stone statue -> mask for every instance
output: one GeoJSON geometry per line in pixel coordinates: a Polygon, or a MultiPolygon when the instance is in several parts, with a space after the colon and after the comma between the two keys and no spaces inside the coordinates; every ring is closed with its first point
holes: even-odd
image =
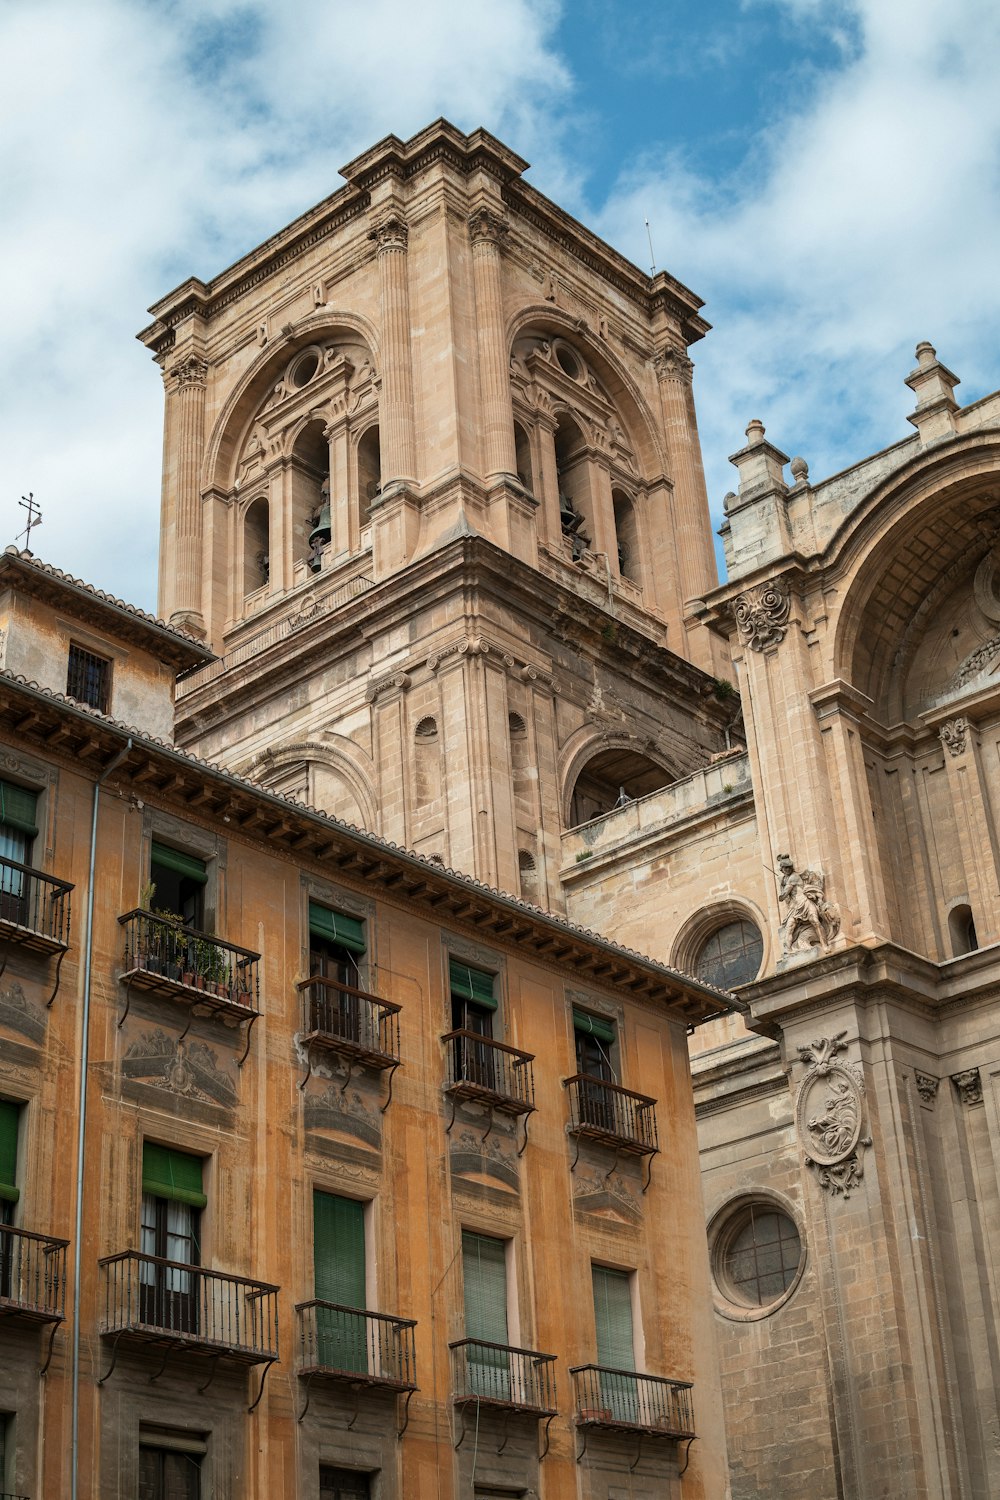
{"type": "Polygon", "coordinates": [[[812,947],[826,948],[840,931],[840,916],[836,906],[824,896],[824,877],[818,871],[808,870],[797,872],[789,855],[781,854],[777,859],[780,882],[778,898],[785,912],[780,930],[785,954],[808,951],[812,947]]]}

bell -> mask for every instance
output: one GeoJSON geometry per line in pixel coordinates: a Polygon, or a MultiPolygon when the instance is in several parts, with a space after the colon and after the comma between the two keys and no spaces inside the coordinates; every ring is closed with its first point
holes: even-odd
{"type": "Polygon", "coordinates": [[[314,524],[308,538],[310,548],[315,552],[331,540],[331,506],[328,498],[321,506],[314,520],[314,524]]]}

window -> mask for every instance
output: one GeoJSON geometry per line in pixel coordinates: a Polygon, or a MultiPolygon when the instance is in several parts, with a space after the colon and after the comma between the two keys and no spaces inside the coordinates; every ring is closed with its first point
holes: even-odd
{"type": "MultiPolygon", "coordinates": [[[[13,1101],[0,1100],[0,1225],[8,1226],[13,1223],[14,1207],[20,1197],[17,1183],[18,1142],[21,1106],[13,1101]]],[[[12,1290],[12,1274],[14,1259],[14,1238],[0,1229],[0,1297],[10,1297],[12,1290]]]]}
{"type": "Polygon", "coordinates": [[[763,956],[763,939],[757,926],[747,919],[742,918],[722,924],[711,934],[698,951],[694,964],[696,977],[724,989],[730,989],[753,981],[759,972],[763,956]]]}
{"type": "Polygon", "coordinates": [[[504,1401],[510,1400],[510,1374],[508,1344],[506,1241],[463,1230],[462,1239],[465,1332],[466,1338],[483,1341],[467,1348],[467,1367],[470,1390],[478,1395],[504,1401]],[[498,1349],[483,1344],[504,1346],[498,1349]]]}
{"type": "Polygon", "coordinates": [[[498,1006],[494,993],[494,975],[474,968],[452,957],[449,964],[449,975],[453,1031],[463,1033],[454,1038],[454,1080],[476,1083],[492,1089],[495,1079],[494,1056],[492,1048],[476,1040],[477,1037],[493,1039],[493,1016],[498,1006]]]}
{"type": "Polygon", "coordinates": [[[615,1421],[636,1422],[638,1418],[638,1394],[637,1381],[627,1373],[635,1370],[634,1338],[632,1304],[632,1273],[592,1264],[592,1279],[596,1331],[597,1363],[602,1369],[600,1384],[602,1402],[615,1421]]]}
{"type": "Polygon", "coordinates": [[[726,1300],[740,1308],[756,1311],[773,1310],[785,1300],[797,1283],[802,1265],[802,1247],[799,1232],[792,1218],[775,1203],[766,1200],[741,1203],[725,1217],[714,1239],[713,1264],[717,1286],[726,1300]]]}
{"type": "Polygon", "coordinates": [[[366,950],[363,922],[310,901],[309,906],[309,974],[329,982],[312,986],[310,992],[310,1030],[355,1041],[361,1041],[364,1018],[359,1008],[359,997],[351,991],[361,988],[359,966],[366,950]]]}
{"type": "Polygon", "coordinates": [[[202,1460],[208,1448],[203,1435],[143,1424],[140,1428],[138,1500],[200,1500],[202,1460]]]}
{"type": "Polygon", "coordinates": [[[326,1466],[320,1466],[320,1500],[369,1500],[371,1492],[369,1476],[364,1473],[326,1466]]]}
{"type": "Polygon", "coordinates": [[[617,1082],[612,1060],[616,1039],[616,1028],[612,1021],[574,1007],[572,1011],[577,1074],[584,1076],[578,1086],[580,1122],[613,1132],[617,1130],[615,1093],[604,1085],[617,1082]]]}
{"type": "MultiPolygon", "coordinates": [[[[12,861],[19,865],[30,865],[33,842],[38,832],[36,824],[37,793],[0,779],[0,861],[12,861]]],[[[0,919],[27,926],[28,904],[28,882],[23,872],[6,863],[0,863],[0,919]]]]}
{"type": "Polygon", "coordinates": [[[140,1253],[178,1263],[170,1266],[140,1262],[140,1313],[142,1322],[188,1335],[198,1333],[197,1277],[187,1268],[200,1265],[199,1216],[207,1202],[202,1183],[202,1159],[147,1141],[143,1145],[140,1253]]]}
{"type": "Polygon", "coordinates": [[[313,1232],[315,1297],[336,1306],[317,1309],[318,1364],[329,1369],[359,1372],[368,1371],[366,1324],[362,1311],[367,1305],[364,1203],[314,1189],[313,1200],[313,1232]]]}
{"type": "Polygon", "coordinates": [[[150,870],[150,882],[153,888],[152,904],[157,912],[168,912],[182,919],[186,926],[199,929],[204,921],[204,895],[208,877],[205,861],[154,840],[151,847],[150,870]]]}
{"type": "Polygon", "coordinates": [[[953,955],[958,956],[976,950],[979,946],[971,907],[967,905],[958,905],[951,910],[948,919],[953,955]]]}
{"type": "Polygon", "coordinates": [[[110,701],[111,662],[71,642],[69,648],[67,682],[66,692],[68,696],[104,713],[108,713],[110,701]]]}

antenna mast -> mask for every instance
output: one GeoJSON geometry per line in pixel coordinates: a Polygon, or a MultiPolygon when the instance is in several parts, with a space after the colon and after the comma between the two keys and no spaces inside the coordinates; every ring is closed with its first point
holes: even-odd
{"type": "Polygon", "coordinates": [[[644,221],[647,233],[650,255],[650,277],[655,276],[656,272],[655,254],[654,253],[649,220],[647,216],[644,221]]]}
{"type": "Polygon", "coordinates": [[[26,528],[15,540],[19,540],[22,535],[25,539],[25,550],[30,552],[30,540],[31,530],[42,523],[42,514],[40,509],[34,501],[33,492],[29,492],[27,497],[22,496],[21,500],[18,502],[20,507],[26,510],[28,519],[26,528]]]}

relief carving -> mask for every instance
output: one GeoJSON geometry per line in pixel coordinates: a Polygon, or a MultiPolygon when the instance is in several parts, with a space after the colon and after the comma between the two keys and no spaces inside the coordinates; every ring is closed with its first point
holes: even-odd
{"type": "Polygon", "coordinates": [[[217,1053],[200,1041],[178,1041],[158,1029],[143,1034],[128,1047],[122,1062],[122,1074],[128,1078],[163,1084],[173,1092],[188,1097],[201,1099],[231,1108],[238,1104],[238,1092],[233,1078],[219,1068],[217,1053]]]}
{"type": "Polygon", "coordinates": [[[947,691],[951,692],[963,687],[987,668],[1000,653],[1000,636],[994,636],[980,646],[968,656],[950,680],[947,691]]]}
{"type": "Polygon", "coordinates": [[[938,1078],[915,1069],[914,1074],[915,1085],[920,1098],[926,1103],[932,1103],[935,1099],[938,1091],[939,1083],[938,1078]]]}
{"type": "Polygon", "coordinates": [[[785,637],[790,609],[790,592],[782,580],[772,580],[749,589],[737,596],[732,606],[741,641],[757,652],[779,645],[785,637]]]}
{"type": "Polygon", "coordinates": [[[19,1034],[32,1042],[40,1044],[44,1040],[45,1030],[46,1010],[26,997],[20,984],[15,981],[0,992],[0,1024],[19,1034]]]}
{"type": "Polygon", "coordinates": [[[955,1086],[963,1103],[970,1107],[983,1102],[983,1094],[980,1073],[978,1068],[973,1068],[951,1075],[951,1081],[955,1086]]]}
{"type": "Polygon", "coordinates": [[[940,735],[942,741],[952,757],[958,757],[966,752],[969,724],[968,718],[963,717],[957,717],[947,721],[941,726],[940,735]]]}
{"type": "Polygon", "coordinates": [[[693,375],[693,363],[688,356],[678,350],[665,349],[653,357],[653,366],[659,380],[672,379],[679,380],[686,384],[691,384],[693,375]]]}
{"type": "Polygon", "coordinates": [[[170,374],[176,386],[180,389],[205,386],[208,372],[208,364],[196,355],[192,354],[174,365],[171,369],[170,374]]]}
{"type": "MultiPolygon", "coordinates": [[[[378,1150],[382,1144],[381,1118],[378,1109],[367,1102],[359,1089],[347,1090],[348,1076],[343,1086],[330,1084],[322,1093],[307,1091],[304,1101],[305,1129],[317,1131],[330,1130],[349,1135],[378,1150]]],[[[313,1075],[321,1073],[321,1067],[315,1067],[313,1075]]]]}
{"type": "Polygon", "coordinates": [[[860,1069],[849,1063],[837,1060],[837,1054],[846,1050],[845,1031],[830,1038],[821,1038],[797,1048],[802,1061],[810,1067],[799,1087],[795,1108],[796,1127],[807,1165],[817,1169],[819,1186],[835,1195],[849,1196],[864,1177],[860,1149],[872,1145],[871,1136],[863,1134],[864,1114],[864,1082],[860,1069]]]}
{"type": "Polygon", "coordinates": [[[841,919],[838,907],[826,898],[824,876],[819,872],[807,869],[797,873],[789,854],[779,854],[776,860],[781,881],[778,894],[779,904],[784,908],[784,918],[779,929],[785,955],[807,951],[814,947],[827,948],[840,932],[841,919]]]}

